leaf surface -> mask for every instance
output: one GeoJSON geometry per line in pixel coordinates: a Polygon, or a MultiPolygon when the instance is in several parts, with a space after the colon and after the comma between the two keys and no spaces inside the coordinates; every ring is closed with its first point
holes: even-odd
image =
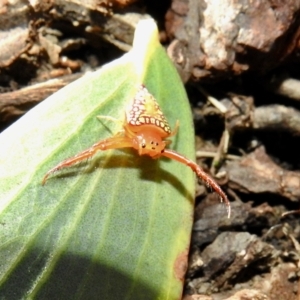
{"type": "Polygon", "coordinates": [[[194,175],[190,169],[176,162],[165,159],[154,160],[149,157],[141,156],[133,149],[110,150],[99,153],[91,160],[53,174],[44,187],[40,183],[45,173],[61,161],[78,153],[100,140],[110,136],[119,130],[124,119],[125,108],[134,96],[137,85],[142,83],[155,96],[171,126],[174,127],[176,120],[180,120],[180,128],[170,147],[190,158],[194,159],[194,136],[190,109],[183,86],[176,71],[159,42],[156,26],[152,20],[145,20],[138,24],[132,50],[119,59],[105,66],[101,70],[87,75],[62,89],[37,106],[0,135],[0,299],[7,299],[159,299],[180,299],[191,230],[193,211],[194,175]],[[121,123],[104,119],[96,120],[98,115],[110,116],[119,119],[121,123]]]}

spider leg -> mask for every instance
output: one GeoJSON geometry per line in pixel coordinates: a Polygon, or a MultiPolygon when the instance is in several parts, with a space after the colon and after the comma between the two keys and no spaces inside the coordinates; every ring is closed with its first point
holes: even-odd
{"type": "Polygon", "coordinates": [[[175,126],[175,128],[174,129],[168,137],[171,137],[176,135],[178,131],[179,127],[179,120],[177,120],[175,126]]]}
{"type": "Polygon", "coordinates": [[[111,121],[116,123],[120,123],[118,124],[123,125],[123,121],[113,117],[109,116],[104,116],[101,115],[97,116],[98,120],[102,120],[102,119],[111,121]]]}
{"type": "Polygon", "coordinates": [[[63,161],[53,168],[48,171],[45,175],[42,181],[42,185],[44,185],[48,179],[49,175],[59,170],[73,165],[84,160],[92,157],[95,153],[99,151],[103,151],[111,149],[124,148],[129,147],[133,147],[132,143],[132,139],[117,134],[117,135],[98,142],[93,145],[89,148],[80,153],[73,157],[67,159],[63,161]]]}
{"type": "Polygon", "coordinates": [[[230,218],[231,212],[231,208],[230,203],[226,195],[222,190],[219,185],[194,162],[191,160],[176,152],[169,149],[165,149],[161,154],[161,156],[164,156],[177,161],[186,165],[190,167],[196,174],[199,178],[203,180],[206,184],[212,188],[218,193],[221,198],[221,202],[225,201],[224,202],[227,207],[228,218],[230,218]]]}
{"type": "MultiPolygon", "coordinates": [[[[101,120],[107,120],[115,123],[119,123],[120,127],[122,127],[122,129],[116,133],[114,134],[120,134],[124,133],[123,124],[124,122],[120,120],[110,116],[104,116],[101,115],[97,116],[97,119],[102,123],[104,122],[101,120]]],[[[109,131],[113,133],[112,130],[105,125],[104,125],[109,131]]]]}

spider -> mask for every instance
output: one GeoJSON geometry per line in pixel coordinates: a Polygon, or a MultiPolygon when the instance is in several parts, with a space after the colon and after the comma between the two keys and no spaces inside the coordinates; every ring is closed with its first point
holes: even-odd
{"type": "MultiPolygon", "coordinates": [[[[195,162],[172,150],[165,148],[172,142],[165,139],[177,134],[179,123],[177,120],[175,130],[171,131],[169,124],[154,97],[147,89],[144,85],[140,85],[131,104],[128,107],[125,114],[125,121],[123,124],[123,129],[115,135],[106,139],[99,141],[87,149],[73,157],[66,159],[53,168],[48,171],[43,178],[42,183],[44,185],[51,174],[59,170],[73,165],[84,160],[92,157],[96,152],[110,149],[125,148],[133,148],[137,150],[139,155],[147,155],[155,159],[162,157],[166,157],[175,160],[188,166],[196,173],[196,175],[217,192],[221,199],[226,205],[229,219],[231,212],[231,207],[226,195],[215,181],[198,166],[195,162]]],[[[109,119],[114,119],[109,117],[109,119]]]]}

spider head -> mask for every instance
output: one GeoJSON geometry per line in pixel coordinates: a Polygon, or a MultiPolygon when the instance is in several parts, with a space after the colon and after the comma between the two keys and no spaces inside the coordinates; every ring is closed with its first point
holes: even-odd
{"type": "Polygon", "coordinates": [[[140,156],[141,155],[148,155],[154,158],[159,157],[164,150],[166,146],[166,142],[162,139],[160,135],[154,131],[145,131],[138,133],[135,138],[134,147],[134,148],[138,150],[140,156]]]}

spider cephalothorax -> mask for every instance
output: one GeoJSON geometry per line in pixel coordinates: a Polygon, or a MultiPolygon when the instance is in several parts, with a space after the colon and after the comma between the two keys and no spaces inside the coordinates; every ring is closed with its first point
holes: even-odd
{"type": "Polygon", "coordinates": [[[132,102],[126,110],[125,116],[125,120],[123,124],[123,130],[111,137],[98,142],[89,148],[73,157],[63,161],[47,172],[43,179],[43,184],[45,184],[50,174],[63,168],[68,167],[91,157],[97,152],[110,149],[125,148],[133,148],[137,150],[140,155],[147,155],[153,158],[158,158],[163,156],[175,160],[188,166],[194,171],[199,178],[203,180],[206,184],[214,189],[225,203],[228,211],[228,218],[230,215],[230,204],[226,195],[215,181],[198,166],[195,162],[172,150],[166,148],[171,142],[167,138],[176,134],[179,126],[178,120],[173,131],[171,131],[169,124],[165,117],[156,100],[144,85],[140,85],[137,90],[132,102]]]}

